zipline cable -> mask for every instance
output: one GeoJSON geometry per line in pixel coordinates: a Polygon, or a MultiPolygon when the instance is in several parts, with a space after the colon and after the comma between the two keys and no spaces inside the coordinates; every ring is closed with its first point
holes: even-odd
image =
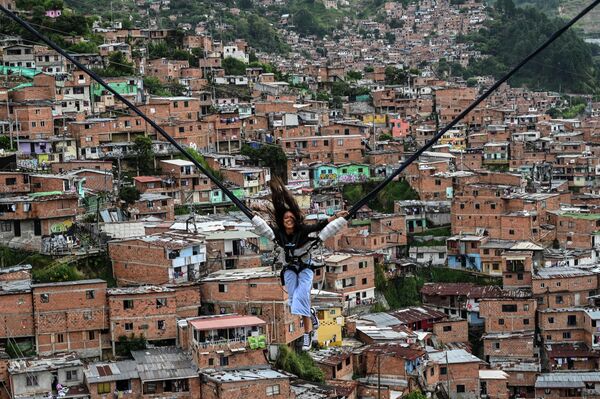
{"type": "Polygon", "coordinates": [[[220,188],[223,192],[245,215],[251,219],[255,216],[253,212],[228,189],[222,182],[217,179],[191,155],[172,137],[156,123],[132,103],[107,84],[100,76],[86,67],[67,53],[58,45],[40,33],[27,22],[22,19],[13,12],[9,10],[0,4],[0,10],[32,34],[39,38],[43,42],[67,59],[81,70],[87,74],[148,123],[201,171],[216,185],[220,188]]]}
{"type": "Polygon", "coordinates": [[[442,136],[495,91],[499,86],[505,82],[527,63],[536,56],[558,38],[574,24],[600,3],[600,0],[595,0],[565,25],[551,36],[540,46],[500,79],[456,117],[446,126],[441,130],[429,141],[403,162],[400,167],[384,180],[377,185],[373,190],[351,207],[346,218],[349,219],[353,216],[388,184],[408,167],[412,163],[416,160],[427,150],[437,142],[442,136]]]}

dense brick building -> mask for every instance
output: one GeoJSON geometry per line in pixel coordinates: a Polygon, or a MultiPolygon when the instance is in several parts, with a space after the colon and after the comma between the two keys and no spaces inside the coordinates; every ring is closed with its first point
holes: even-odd
{"type": "Polygon", "coordinates": [[[291,314],[287,302],[287,293],[280,284],[278,273],[262,268],[229,270],[212,273],[207,277],[201,279],[200,286],[202,301],[202,314],[210,315],[236,313],[242,315],[254,315],[265,321],[268,334],[268,341],[274,343],[287,344],[302,336],[303,330],[300,317],[291,314]]]}
{"type": "Polygon", "coordinates": [[[206,248],[203,239],[198,236],[185,233],[167,232],[143,237],[111,241],[108,248],[113,266],[113,274],[119,285],[135,285],[154,284],[158,285],[170,283],[183,283],[196,280],[203,270],[206,259],[206,248]]]}
{"type": "Polygon", "coordinates": [[[70,282],[60,283],[32,284],[33,306],[33,312],[36,333],[35,337],[38,354],[51,354],[59,352],[71,351],[76,352],[83,357],[101,357],[102,348],[107,344],[103,333],[108,327],[108,313],[106,297],[106,282],[102,280],[82,280],[70,282]]]}

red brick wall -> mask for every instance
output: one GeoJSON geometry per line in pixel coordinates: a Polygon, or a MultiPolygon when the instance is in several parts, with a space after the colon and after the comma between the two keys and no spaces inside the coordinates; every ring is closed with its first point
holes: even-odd
{"type": "Polygon", "coordinates": [[[25,292],[7,295],[0,295],[0,338],[29,337],[34,336],[33,301],[30,290],[29,292],[25,292]]]}
{"type": "Polygon", "coordinates": [[[468,343],[468,324],[467,320],[458,320],[456,321],[444,321],[438,322],[433,324],[433,332],[441,343],[448,343],[461,342],[468,343]],[[446,330],[451,329],[448,331],[446,330]]]}
{"type": "Polygon", "coordinates": [[[267,398],[266,391],[268,386],[279,385],[279,395],[268,396],[269,398],[278,399],[286,399],[294,397],[290,387],[289,380],[285,379],[276,379],[272,380],[261,380],[234,382],[221,382],[217,384],[213,381],[206,381],[201,386],[201,399],[237,399],[260,398],[267,398]]]}
{"type": "Polygon", "coordinates": [[[159,285],[168,283],[169,279],[168,273],[169,261],[166,257],[164,248],[151,246],[140,240],[133,240],[124,242],[109,242],[109,253],[113,266],[113,275],[116,279],[118,285],[139,284],[154,284],[159,285]]]}
{"type": "Polygon", "coordinates": [[[109,294],[108,299],[108,304],[110,319],[111,338],[116,342],[120,336],[128,336],[132,334],[136,336],[143,334],[146,339],[152,341],[152,340],[175,339],[177,334],[177,328],[176,323],[177,317],[176,313],[177,303],[175,292],[149,292],[141,294],[121,294],[117,295],[109,294]],[[123,301],[128,300],[133,301],[133,309],[124,309],[123,301]],[[157,306],[157,299],[162,299],[166,300],[166,306],[157,306]],[[133,329],[128,331],[125,327],[125,323],[133,323],[133,329]],[[164,329],[159,329],[157,323],[162,320],[164,323],[164,329]]]}
{"type": "Polygon", "coordinates": [[[484,356],[500,357],[505,358],[532,358],[534,355],[534,341],[533,336],[520,337],[516,337],[499,339],[491,338],[484,338],[484,356]],[[495,345],[497,342],[501,346],[497,349],[495,345]]]}
{"type": "Polygon", "coordinates": [[[101,344],[100,339],[100,331],[108,328],[108,313],[106,307],[106,282],[89,282],[84,281],[76,283],[45,285],[33,285],[34,318],[37,335],[39,353],[51,353],[63,350],[78,350],[99,348],[101,344]],[[94,291],[93,298],[86,298],[88,291],[94,291]],[[48,294],[48,302],[43,302],[42,295],[48,294]],[[90,339],[88,332],[93,331],[95,336],[90,339]],[[59,342],[59,334],[63,335],[63,342],[59,342]]]}
{"type": "Polygon", "coordinates": [[[533,331],[535,328],[535,323],[536,301],[533,299],[508,299],[504,300],[482,299],[479,304],[480,312],[480,317],[485,318],[485,332],[488,333],[522,331],[533,331]],[[503,311],[503,306],[507,307],[516,305],[517,311],[503,311]],[[529,324],[525,324],[523,320],[529,320],[529,324]],[[503,319],[503,324],[500,323],[503,319]]]}

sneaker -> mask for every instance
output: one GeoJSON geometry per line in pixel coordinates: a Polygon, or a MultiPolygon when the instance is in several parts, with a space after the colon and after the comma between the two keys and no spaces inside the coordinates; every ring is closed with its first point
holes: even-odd
{"type": "Polygon", "coordinates": [[[312,343],[311,340],[311,335],[308,333],[304,333],[303,337],[303,341],[302,350],[305,351],[309,351],[311,348],[312,343]]]}
{"type": "Polygon", "coordinates": [[[317,315],[316,309],[313,307],[312,306],[310,310],[312,326],[313,331],[317,330],[319,327],[319,321],[317,315]]]}

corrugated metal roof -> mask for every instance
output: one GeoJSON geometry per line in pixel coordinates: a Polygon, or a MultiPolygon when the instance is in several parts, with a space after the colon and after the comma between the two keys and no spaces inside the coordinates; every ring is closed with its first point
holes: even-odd
{"type": "Polygon", "coordinates": [[[163,348],[155,348],[130,352],[137,364],[137,370],[142,381],[149,381],[190,378],[197,376],[198,373],[191,360],[184,352],[176,348],[168,347],[163,348]]]}
{"type": "Polygon", "coordinates": [[[429,353],[429,359],[440,364],[446,363],[450,364],[465,363],[482,362],[482,360],[468,352],[463,349],[457,349],[453,350],[438,352],[429,353]]]}
{"type": "Polygon", "coordinates": [[[594,383],[600,383],[600,372],[560,372],[558,373],[548,373],[539,375],[535,384],[535,388],[586,388],[585,382],[594,383]]]}
{"type": "Polygon", "coordinates": [[[132,360],[125,360],[112,363],[93,363],[88,365],[84,372],[86,379],[89,383],[96,383],[113,381],[135,379],[140,378],[137,369],[137,363],[132,360]]]}
{"type": "Polygon", "coordinates": [[[213,381],[228,382],[253,381],[276,379],[289,379],[289,376],[278,371],[268,368],[249,368],[247,369],[217,370],[206,370],[202,371],[203,376],[213,381]]]}
{"type": "Polygon", "coordinates": [[[479,378],[485,380],[505,380],[507,379],[509,375],[505,372],[501,370],[479,370],[479,378]]]}

